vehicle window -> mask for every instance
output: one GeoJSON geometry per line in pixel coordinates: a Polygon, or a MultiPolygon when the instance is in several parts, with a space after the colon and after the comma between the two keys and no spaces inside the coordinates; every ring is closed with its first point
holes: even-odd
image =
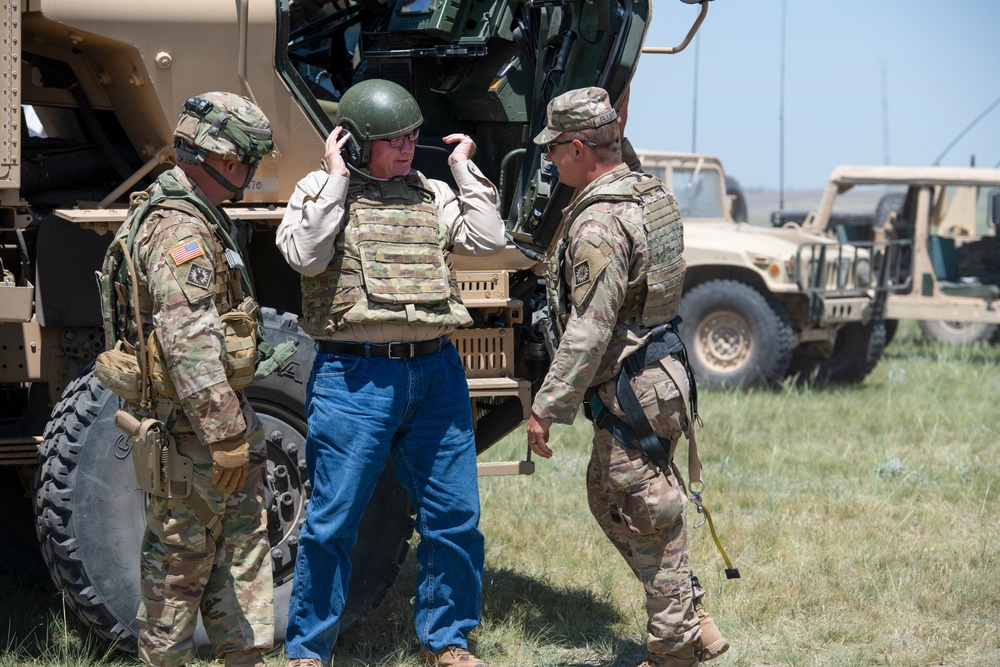
{"type": "Polygon", "coordinates": [[[673,176],[672,189],[678,203],[682,217],[689,218],[722,218],[724,209],[722,197],[724,192],[719,171],[704,168],[696,173],[694,169],[673,169],[673,176]]]}

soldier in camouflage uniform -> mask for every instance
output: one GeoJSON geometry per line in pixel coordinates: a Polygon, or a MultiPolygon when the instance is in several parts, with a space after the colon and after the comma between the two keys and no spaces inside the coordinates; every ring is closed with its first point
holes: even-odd
{"type": "Polygon", "coordinates": [[[188,499],[150,497],[142,546],[139,655],[146,664],[161,667],[181,665],[195,657],[194,635],[199,611],[216,656],[225,658],[226,667],[264,667],[260,650],[272,646],[274,633],[271,560],[264,507],[265,447],[261,423],[241,392],[234,391],[226,374],[226,337],[220,317],[242,304],[248,310],[250,289],[230,220],[219,206],[227,200],[238,200],[252,178],[258,161],[272,150],[270,124],[258,106],[235,94],[212,92],[187,100],[174,133],[179,162],[144,192],[132,196],[134,206],[150,200],[135,236],[132,255],[137,275],[143,331],[154,331],[159,364],[152,364],[155,412],[177,440],[177,452],[193,461],[193,489],[188,499]],[[216,539],[209,529],[217,521],[222,533],[216,539]]]}
{"type": "Polygon", "coordinates": [[[442,140],[456,146],[447,160],[459,191],[411,169],[423,116],[414,98],[400,85],[377,79],[360,82],[345,92],[338,106],[338,124],[326,141],[325,169],[312,172],[298,183],[277,233],[277,245],[291,266],[302,274],[303,327],[316,341],[317,353],[308,386],[307,465],[312,489],[297,555],[286,642],[291,667],[317,667],[331,660],[347,595],[351,569],[349,553],[356,540],[359,521],[390,454],[397,478],[406,490],[416,514],[418,574],[413,619],[422,657],[431,664],[471,667],[484,664],[467,650],[467,635],[479,623],[484,543],[478,524],[480,510],[471,408],[463,364],[447,333],[472,321],[461,301],[450,253],[477,254],[500,250],[506,245],[496,190],[471,161],[476,145],[467,135],[450,134],[442,140]],[[353,155],[342,157],[348,141],[353,142],[353,155]]]}
{"type": "Polygon", "coordinates": [[[700,604],[701,591],[692,580],[688,557],[685,511],[687,499],[680,474],[672,460],[679,435],[689,427],[688,393],[691,389],[680,343],[671,323],[679,305],[684,272],[682,225],[674,197],[655,177],[631,171],[623,162],[618,117],[603,88],[587,88],[568,92],[553,99],[548,106],[548,126],[533,141],[546,147],[547,157],[557,168],[560,182],[578,191],[564,212],[565,237],[548,268],[549,308],[561,338],[551,367],[534,400],[526,434],[532,451],[546,459],[553,454],[547,444],[551,423],[572,423],[583,401],[616,419],[597,422],[587,477],[588,499],[592,514],[643,585],[647,602],[648,657],[640,665],[686,667],[717,656],[729,648],[700,604]],[[636,442],[642,424],[660,448],[651,455],[636,442]],[[649,353],[655,347],[674,351],[664,356],[649,353]],[[631,415],[624,404],[629,396],[634,406],[631,415]]]}

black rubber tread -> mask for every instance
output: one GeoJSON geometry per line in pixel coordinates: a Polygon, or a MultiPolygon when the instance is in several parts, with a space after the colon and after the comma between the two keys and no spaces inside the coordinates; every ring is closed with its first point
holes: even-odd
{"type": "Polygon", "coordinates": [[[964,345],[977,343],[988,344],[994,342],[1000,333],[1000,325],[980,322],[958,322],[928,320],[916,322],[925,340],[929,342],[956,345],[964,345]]]}
{"type": "Polygon", "coordinates": [[[885,320],[871,320],[867,324],[855,323],[847,323],[838,332],[833,352],[829,358],[815,358],[796,352],[789,370],[789,375],[798,374],[800,381],[813,380],[821,383],[842,384],[856,384],[862,382],[876,367],[887,344],[888,336],[885,320]]]}
{"type": "Polygon", "coordinates": [[[776,384],[783,378],[792,358],[794,343],[794,330],[782,306],[748,284],[729,279],[709,281],[696,286],[683,295],[680,312],[682,318],[681,333],[688,350],[688,356],[699,385],[716,388],[768,386],[776,384]],[[724,311],[736,312],[746,321],[751,331],[753,346],[746,361],[731,372],[721,373],[708,366],[698,351],[698,345],[695,337],[699,328],[715,313],[724,311]]]}
{"type": "MultiPolygon", "coordinates": [[[[43,559],[56,586],[63,593],[67,605],[98,637],[116,642],[118,648],[133,653],[136,649],[138,594],[138,556],[144,522],[144,500],[135,488],[128,443],[112,423],[118,400],[89,371],[69,385],[45,429],[35,479],[35,525],[43,559]]],[[[368,617],[397,579],[413,532],[413,519],[406,494],[387,465],[363,518],[356,546],[351,554],[355,569],[341,631],[345,632],[368,617]]],[[[267,430],[303,429],[305,387],[314,355],[310,339],[297,326],[296,316],[264,310],[267,339],[272,345],[291,337],[300,341],[297,355],[278,373],[247,391],[267,430]]],[[[282,582],[276,578],[275,599],[276,643],[284,640],[291,580],[290,566],[282,582]]],[[[293,552],[299,529],[297,525],[277,538],[271,533],[272,545],[293,552]]],[[[208,640],[199,632],[199,641],[203,646],[208,640]]],[[[268,505],[275,496],[269,487],[268,505]]],[[[269,460],[273,449],[269,434],[269,460]]],[[[303,446],[297,456],[305,457],[303,446]]]]}
{"type": "Polygon", "coordinates": [[[39,461],[36,471],[35,517],[40,549],[54,583],[63,594],[68,607],[99,636],[108,640],[115,640],[127,633],[127,627],[110,613],[108,603],[91,584],[78,548],[73,506],[77,464],[87,436],[112,394],[89,373],[71,382],[62,399],[55,407],[43,435],[44,440],[39,450],[39,461]]]}

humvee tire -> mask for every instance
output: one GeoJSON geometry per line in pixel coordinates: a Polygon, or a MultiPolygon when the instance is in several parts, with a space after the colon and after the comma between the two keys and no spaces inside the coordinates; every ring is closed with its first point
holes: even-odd
{"type": "Polygon", "coordinates": [[[974,343],[990,343],[997,339],[1000,327],[996,324],[977,322],[962,322],[939,320],[919,320],[917,324],[924,338],[929,342],[933,342],[957,345],[962,345],[974,343]]]}
{"type": "Polygon", "coordinates": [[[800,381],[815,380],[821,383],[848,384],[857,384],[869,375],[878,363],[887,344],[888,336],[885,320],[871,320],[865,325],[855,322],[846,324],[838,332],[832,355],[827,358],[818,358],[810,356],[804,352],[796,351],[788,371],[789,375],[798,374],[800,381]]]}
{"type": "Polygon", "coordinates": [[[715,388],[765,386],[775,384],[783,378],[792,358],[794,346],[794,332],[787,315],[781,306],[749,285],[733,280],[713,280],[697,286],[684,294],[679,311],[683,321],[680,328],[697,381],[700,385],[715,388]]]}
{"type": "MultiPolygon", "coordinates": [[[[96,633],[126,651],[135,652],[139,595],[139,555],[145,522],[146,496],[136,488],[129,441],[113,424],[119,400],[93,376],[91,369],[69,385],[46,427],[36,472],[36,528],[43,558],[66,602],[96,633]]],[[[305,388],[314,355],[311,339],[297,327],[295,316],[265,309],[265,332],[271,345],[293,337],[299,342],[299,350],[283,369],[245,392],[264,425],[268,451],[266,503],[275,582],[275,642],[284,640],[298,534],[304,517],[308,487],[306,483],[304,402],[305,388]]],[[[350,555],[355,569],[342,627],[345,632],[366,617],[382,600],[397,577],[414,527],[406,494],[387,465],[363,518],[356,546],[350,555]]],[[[198,641],[203,647],[208,641],[199,628],[198,641]]]]}

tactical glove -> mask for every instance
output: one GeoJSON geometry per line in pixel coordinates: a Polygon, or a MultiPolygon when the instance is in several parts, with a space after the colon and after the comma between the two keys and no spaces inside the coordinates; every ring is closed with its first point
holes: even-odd
{"type": "Polygon", "coordinates": [[[208,445],[213,459],[212,476],[212,481],[224,495],[230,495],[243,486],[248,472],[249,464],[249,444],[242,434],[235,437],[208,445]]]}

